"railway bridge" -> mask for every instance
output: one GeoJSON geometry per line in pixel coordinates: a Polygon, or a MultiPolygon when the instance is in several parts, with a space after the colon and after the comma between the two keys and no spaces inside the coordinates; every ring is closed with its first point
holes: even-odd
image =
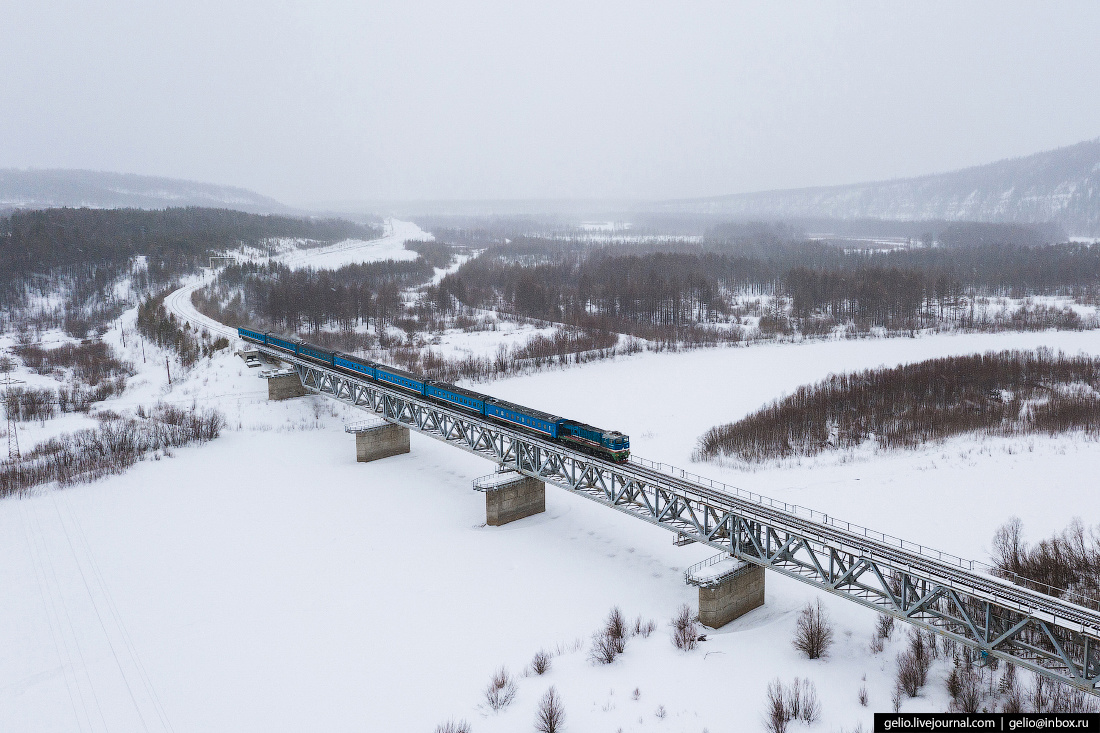
{"type": "Polygon", "coordinates": [[[317,393],[368,411],[380,420],[356,437],[362,460],[408,451],[408,429],[490,460],[514,478],[483,481],[489,523],[503,523],[542,510],[542,490],[546,482],[675,533],[679,543],[697,542],[721,551],[709,567],[695,567],[687,579],[700,586],[700,620],[716,627],[763,602],[764,569],[780,573],[977,650],[983,658],[997,658],[1100,696],[1100,606],[1093,600],[1043,586],[1015,584],[994,576],[989,566],[874,531],[819,512],[781,502],[635,456],[623,464],[605,461],[565,446],[367,379],[346,374],[265,346],[254,348],[291,366],[268,391],[272,396],[317,393]]]}

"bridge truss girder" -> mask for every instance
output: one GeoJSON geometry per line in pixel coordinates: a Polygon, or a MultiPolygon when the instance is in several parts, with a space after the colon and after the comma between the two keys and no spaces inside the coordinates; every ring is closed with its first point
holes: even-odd
{"type": "Polygon", "coordinates": [[[994,579],[968,584],[919,556],[910,563],[896,551],[888,554],[854,534],[841,540],[823,537],[811,527],[791,528],[790,523],[808,524],[806,520],[749,503],[631,463],[616,465],[518,431],[500,423],[468,414],[365,380],[358,379],[270,350],[271,355],[294,364],[305,389],[378,414],[385,419],[674,532],[680,536],[825,590],[900,620],[1063,683],[1100,695],[1100,614],[994,579]],[[1047,609],[1063,605],[1072,612],[1062,616],[1047,609]],[[1004,597],[1005,585],[1014,590],[1015,598],[1004,597]],[[1046,603],[1027,603],[1029,596],[1046,603]]]}

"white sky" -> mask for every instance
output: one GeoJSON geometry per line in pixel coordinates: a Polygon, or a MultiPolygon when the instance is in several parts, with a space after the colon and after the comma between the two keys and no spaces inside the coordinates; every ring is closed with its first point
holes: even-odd
{"type": "Polygon", "coordinates": [[[75,167],[173,176],[249,187],[293,204],[352,199],[668,198],[861,181],[940,171],[1070,144],[1100,135],[1100,2],[835,3],[819,2],[490,2],[468,3],[296,1],[11,0],[0,5],[0,167],[75,167]]]}

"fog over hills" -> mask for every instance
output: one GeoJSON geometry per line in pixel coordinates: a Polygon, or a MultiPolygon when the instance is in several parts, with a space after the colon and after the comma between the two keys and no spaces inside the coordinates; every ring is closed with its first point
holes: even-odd
{"type": "Polygon", "coordinates": [[[1100,138],[1063,148],[946,173],[896,180],[846,185],[751,193],[664,202],[657,207],[668,212],[703,213],[735,217],[790,219],[817,218],[907,220],[961,220],[1022,223],[1055,222],[1071,235],[1100,237],[1100,138]]]}
{"type": "Polygon", "coordinates": [[[0,169],[0,208],[90,207],[95,208],[157,208],[195,206],[233,209],[253,213],[290,213],[290,208],[273,199],[243,188],[152,176],[81,170],[47,169],[41,170],[0,169]]]}

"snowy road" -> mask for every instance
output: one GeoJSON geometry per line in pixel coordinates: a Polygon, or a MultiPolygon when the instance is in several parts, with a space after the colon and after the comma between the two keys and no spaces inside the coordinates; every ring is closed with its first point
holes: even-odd
{"type": "Polygon", "coordinates": [[[177,317],[197,328],[204,328],[214,334],[232,338],[236,337],[236,330],[202,314],[195,309],[191,299],[193,292],[205,286],[206,281],[199,281],[180,288],[168,295],[165,299],[164,304],[166,309],[177,317]]]}

